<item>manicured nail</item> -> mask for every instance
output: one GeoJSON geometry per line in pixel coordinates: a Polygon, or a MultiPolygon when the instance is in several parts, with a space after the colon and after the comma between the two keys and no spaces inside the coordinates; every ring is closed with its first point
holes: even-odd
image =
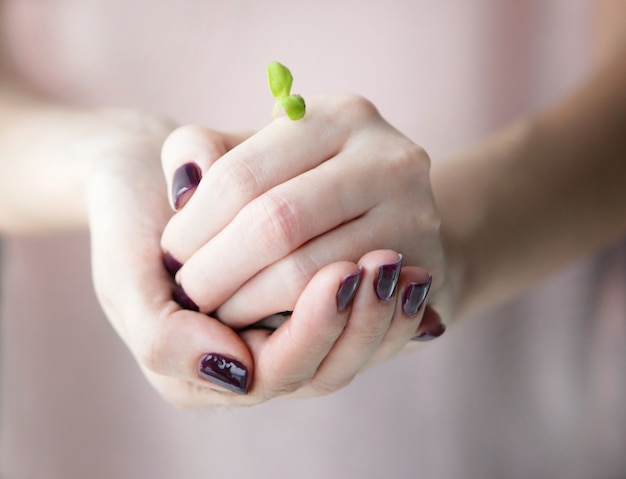
{"type": "Polygon", "coordinates": [[[417,314],[424,302],[428,294],[432,281],[432,276],[429,275],[428,281],[424,283],[420,283],[412,282],[408,284],[405,290],[403,298],[403,303],[402,307],[405,314],[410,317],[417,314]]]}
{"type": "Polygon", "coordinates": [[[193,192],[201,180],[201,169],[194,163],[186,163],[181,166],[175,171],[172,183],[172,194],[173,208],[176,210],[180,209],[186,202],[191,192],[193,192]]]}
{"type": "Polygon", "coordinates": [[[445,332],[446,328],[445,324],[441,323],[438,323],[437,326],[428,331],[426,331],[412,338],[413,341],[428,341],[439,337],[445,332]]]}
{"type": "Polygon", "coordinates": [[[381,265],[378,270],[378,274],[375,283],[375,292],[379,299],[383,301],[389,301],[394,293],[399,279],[402,261],[402,254],[395,263],[381,265]]]}
{"type": "Polygon", "coordinates": [[[199,366],[199,375],[203,378],[236,393],[247,395],[248,387],[247,381],[248,375],[248,368],[240,362],[215,353],[211,353],[204,356],[201,360],[199,366]]]}
{"type": "Polygon", "coordinates": [[[176,302],[184,309],[195,311],[199,311],[199,308],[194,302],[186,293],[181,285],[177,285],[173,292],[173,297],[176,302]]]}
{"type": "Polygon", "coordinates": [[[163,263],[166,269],[171,276],[174,276],[183,265],[171,255],[172,254],[168,252],[163,255],[163,263]]]}
{"type": "Polygon", "coordinates": [[[345,277],[342,282],[338,290],[336,298],[338,311],[343,311],[349,306],[359,286],[362,276],[362,270],[359,270],[359,272],[345,277]]]}

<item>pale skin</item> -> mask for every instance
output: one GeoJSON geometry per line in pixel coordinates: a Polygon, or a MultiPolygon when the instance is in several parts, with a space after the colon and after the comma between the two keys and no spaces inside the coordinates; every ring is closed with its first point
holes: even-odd
{"type": "MultiPolygon", "coordinates": [[[[378,266],[398,261],[398,252],[367,247],[352,261],[333,261],[316,273],[290,308],[295,312],[289,322],[270,337],[266,331],[247,331],[239,335],[226,325],[206,315],[181,309],[172,299],[173,282],[162,265],[161,233],[173,212],[169,204],[158,152],[173,126],[159,118],[126,111],[83,111],[46,103],[7,87],[3,90],[2,143],[3,158],[22,158],[20,162],[5,163],[9,177],[29,177],[34,165],[40,165],[42,177],[58,173],[64,164],[71,174],[62,187],[43,180],[36,189],[51,198],[38,204],[38,195],[19,195],[26,186],[4,179],[3,231],[29,233],[81,226],[86,221],[91,232],[94,284],[103,308],[117,332],[132,351],[149,380],[166,400],[180,407],[203,407],[219,404],[252,404],[295,391],[299,396],[325,394],[346,385],[366,363],[382,361],[396,353],[413,336],[439,324],[439,315],[423,307],[414,315],[406,315],[400,305],[408,284],[426,282],[429,272],[413,265],[403,268],[396,291],[389,301],[378,300],[372,287],[378,266]],[[227,394],[198,376],[198,360],[209,352],[240,361],[249,369],[250,387],[247,396],[227,394]],[[371,287],[361,289],[348,308],[338,311],[336,296],[342,280],[362,268],[363,283],[371,287]],[[40,138],[36,148],[27,140],[32,134],[40,138]],[[46,224],[57,216],[62,216],[57,223],[46,224]]],[[[220,138],[226,146],[236,145],[242,137],[211,133],[211,139],[220,138]]],[[[421,148],[412,147],[419,156],[421,169],[429,164],[421,148]]],[[[432,236],[438,234],[435,222],[432,236]]]]}
{"type": "MultiPolygon", "coordinates": [[[[626,108],[626,69],[619,50],[621,30],[603,30],[603,60],[595,79],[562,104],[508,128],[429,172],[428,156],[385,122],[369,102],[359,97],[336,96],[307,100],[311,108],[300,124],[281,118],[249,139],[190,126],[178,131],[165,120],[135,112],[76,110],[17,92],[6,74],[0,95],[0,228],[7,234],[89,226],[93,240],[94,283],[104,310],[152,384],[165,399],[180,407],[204,407],[219,404],[252,404],[288,394],[317,395],[340,389],[367,365],[385,360],[399,352],[413,336],[439,321],[432,308],[422,308],[416,316],[406,317],[400,305],[408,283],[423,282],[430,272],[435,280],[429,300],[448,322],[454,309],[458,317],[514,294],[557,267],[617,239],[626,230],[626,147],[622,133],[626,108]],[[198,376],[198,359],[209,351],[233,358],[248,366],[251,384],[247,396],[226,392],[198,376]],[[200,165],[204,178],[191,198],[173,217],[167,196],[174,169],[191,159],[200,165]],[[161,264],[163,248],[185,263],[176,279],[205,313],[217,309],[222,323],[205,314],[183,310],[172,299],[173,282],[161,264]],[[378,266],[396,261],[400,251],[405,259],[397,290],[391,301],[379,301],[371,287],[378,266]],[[243,326],[270,312],[293,310],[293,317],[273,334],[255,329],[238,334],[225,323],[243,326]],[[280,150],[324,133],[331,151],[303,150],[301,158],[280,162],[280,150]],[[344,278],[357,273],[363,267],[363,279],[351,306],[339,312],[335,294],[344,278]],[[326,205],[329,196],[324,187],[340,184],[349,200],[339,201],[336,217],[322,218],[306,205],[326,205]],[[236,260],[227,256],[230,247],[248,233],[251,219],[260,218],[264,241],[252,246],[241,240],[236,260]],[[355,172],[351,151],[394,151],[387,166],[365,156],[355,172]],[[353,102],[355,115],[337,120],[331,132],[318,130],[344,102],[353,102]],[[239,187],[223,190],[217,202],[210,178],[218,174],[239,187]],[[213,207],[214,221],[197,229],[196,209],[213,207]],[[283,213],[294,228],[274,228],[276,215],[259,216],[258,211],[283,213]],[[353,180],[361,172],[377,184],[353,180]],[[162,169],[157,157],[164,141],[162,169]],[[303,205],[295,209],[277,208],[284,205],[303,205]],[[345,250],[346,239],[358,241],[345,250]]],[[[619,18],[620,2],[602,2],[607,18],[619,18]]]]}
{"type": "Polygon", "coordinates": [[[342,259],[355,261],[372,247],[392,248],[404,255],[404,264],[425,266],[436,280],[434,292],[444,283],[445,271],[438,230],[439,220],[428,181],[429,160],[424,151],[386,123],[371,103],[359,96],[336,96],[310,98],[307,115],[302,120],[292,121],[283,116],[233,149],[215,140],[215,133],[201,127],[184,127],[173,133],[164,144],[163,157],[165,176],[170,184],[176,169],[190,161],[198,163],[204,175],[193,195],[168,224],[162,240],[163,248],[184,264],[176,279],[204,313],[218,310],[219,319],[234,327],[242,327],[277,311],[291,310],[301,291],[320,266],[342,259]],[[247,255],[223,254],[231,247],[233,252],[248,250],[247,255]],[[394,145],[393,154],[383,150],[384,145],[394,145]],[[299,145],[316,145],[314,152],[299,145]],[[199,222],[199,217],[210,217],[211,222],[199,222]],[[386,179],[374,182],[369,179],[378,177],[386,179]]]}

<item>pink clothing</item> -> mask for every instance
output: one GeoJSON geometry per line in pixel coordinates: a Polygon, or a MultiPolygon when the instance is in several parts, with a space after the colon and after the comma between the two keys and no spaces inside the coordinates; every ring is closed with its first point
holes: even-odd
{"type": "MultiPolygon", "coordinates": [[[[164,403],[145,381],[135,363],[102,314],[90,285],[88,237],[81,234],[39,238],[6,238],[2,258],[0,414],[0,476],[9,479],[44,478],[300,478],[535,478],[619,477],[626,474],[626,303],[626,248],[624,244],[576,264],[489,315],[453,325],[445,335],[416,354],[400,357],[363,375],[337,394],[313,400],[276,401],[249,409],[181,412],[164,403]]],[[[294,90],[306,96],[325,91],[352,91],[370,97],[389,121],[429,151],[434,161],[481,138],[486,133],[517,116],[559,98],[585,78],[588,72],[589,6],[582,0],[499,2],[495,0],[359,2],[233,1],[179,0],[175,2],[148,0],[0,0],[5,16],[1,30],[8,39],[21,76],[47,94],[84,104],[129,106],[163,112],[184,123],[199,122],[222,130],[260,127],[268,121],[272,103],[265,81],[265,64],[272,59],[286,63],[295,73],[294,90]]]]}

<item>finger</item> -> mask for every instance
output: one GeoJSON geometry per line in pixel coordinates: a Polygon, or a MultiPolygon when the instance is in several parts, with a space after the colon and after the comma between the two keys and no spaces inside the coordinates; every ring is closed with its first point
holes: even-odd
{"type": "Polygon", "coordinates": [[[90,185],[90,220],[94,285],[103,308],[115,328],[135,357],[142,368],[157,374],[192,382],[214,388],[244,393],[249,384],[249,378],[253,367],[249,351],[241,339],[229,328],[213,318],[181,309],[172,299],[173,284],[161,262],[161,252],[159,244],[159,232],[167,218],[167,206],[142,192],[118,187],[119,179],[90,185]],[[207,355],[229,362],[222,371],[200,366],[207,355]],[[145,211],[152,211],[151,219],[146,218],[145,211]],[[230,364],[244,366],[236,371],[230,364]]]}
{"type": "Polygon", "coordinates": [[[250,405],[254,403],[248,395],[234,395],[230,393],[222,393],[210,386],[199,384],[194,381],[189,381],[169,376],[157,374],[142,367],[144,375],[153,388],[158,391],[164,400],[179,409],[199,409],[217,406],[250,405]]]}
{"type": "Polygon", "coordinates": [[[379,209],[371,210],[354,221],[346,223],[308,242],[289,255],[265,268],[235,291],[217,311],[217,316],[226,323],[234,327],[250,323],[278,311],[292,310],[298,297],[310,279],[321,266],[343,259],[356,262],[363,255],[370,251],[382,248],[389,248],[403,253],[406,265],[422,264],[437,277],[442,276],[441,267],[443,256],[437,227],[432,225],[428,216],[422,217],[414,206],[401,204],[396,207],[396,211],[405,211],[405,214],[390,214],[379,209]],[[414,229],[422,230],[412,235],[415,239],[407,251],[405,239],[414,229]],[[421,251],[427,251],[429,255],[424,255],[421,251]]]}
{"type": "Polygon", "coordinates": [[[168,376],[160,375],[147,370],[143,370],[145,377],[155,389],[159,391],[162,397],[171,404],[180,409],[203,409],[208,407],[223,406],[249,406],[257,404],[264,401],[264,399],[249,393],[245,395],[234,394],[227,391],[223,392],[217,390],[212,386],[168,376]]]}
{"type": "MultiPolygon", "coordinates": [[[[420,264],[443,278],[439,270],[444,263],[439,232],[439,220],[432,201],[428,180],[427,166],[420,156],[407,161],[387,162],[381,171],[381,157],[371,152],[361,153],[361,148],[348,147],[336,157],[300,178],[304,179],[316,170],[323,170],[326,176],[318,176],[319,181],[297,183],[295,179],[269,192],[286,191],[281,200],[291,218],[277,221],[283,230],[266,244],[262,242],[268,228],[250,226],[264,222],[271,227],[278,214],[266,215],[254,212],[254,208],[244,211],[223,232],[226,236],[219,240],[225,244],[239,244],[240,260],[248,266],[246,282],[228,296],[218,310],[219,319],[234,327],[245,325],[278,311],[291,310],[303,288],[319,268],[338,260],[357,261],[364,253],[382,248],[390,248],[404,253],[409,264],[420,264]],[[296,202],[290,198],[308,194],[296,202]],[[234,233],[247,227],[246,234],[234,233]],[[253,276],[249,276],[254,269],[259,271],[253,276]],[[292,191],[288,190],[289,184],[295,185],[292,191]]],[[[218,261],[219,236],[206,246],[207,263],[197,263],[193,268],[205,268],[201,273],[215,274],[214,278],[229,276],[234,283],[240,277],[240,269],[216,274],[220,269],[208,268],[208,261],[218,261]]]]}
{"type": "MultiPolygon", "coordinates": [[[[140,365],[153,373],[206,385],[244,394],[247,390],[253,365],[248,349],[234,331],[215,319],[198,313],[181,309],[171,298],[171,284],[163,268],[141,268],[129,261],[125,266],[130,270],[135,268],[131,277],[117,278],[114,282],[120,293],[100,289],[102,301],[108,316],[113,318],[124,340],[140,365]]],[[[154,263],[158,265],[158,257],[155,253],[154,263]]],[[[144,244],[142,254],[146,254],[144,244]]]]}
{"type": "Polygon", "coordinates": [[[446,326],[437,310],[434,309],[431,305],[426,304],[422,320],[419,327],[411,339],[414,341],[419,342],[429,341],[440,337],[446,330],[446,326]]]}
{"type": "MultiPolygon", "coordinates": [[[[364,214],[376,204],[377,197],[384,194],[384,187],[379,184],[370,188],[363,187],[361,181],[367,181],[367,174],[358,170],[353,173],[350,183],[344,180],[349,173],[337,173],[337,169],[345,168],[339,159],[334,165],[328,162],[276,187],[248,204],[226,227],[188,259],[176,278],[201,310],[210,313],[240,288],[246,281],[271,264],[284,257],[308,241],[338,226],[364,214]],[[225,251],[238,252],[234,254],[224,255],[225,251]]],[[[312,264],[295,265],[309,272],[317,271],[323,264],[312,264]]],[[[243,326],[240,322],[235,324],[228,322],[232,327],[243,326]]],[[[343,258],[335,257],[333,261],[343,258]]]]}
{"type": "Polygon", "coordinates": [[[250,202],[272,188],[319,165],[340,151],[350,132],[345,112],[340,111],[340,106],[326,99],[319,99],[310,103],[307,115],[296,123],[285,117],[276,119],[263,129],[229,152],[206,173],[193,198],[179,214],[174,217],[165,230],[163,240],[164,247],[184,262],[198,249],[227,225],[250,202]],[[203,218],[210,218],[210,221],[198,221],[203,218]]]}
{"type": "Polygon", "coordinates": [[[251,351],[255,364],[255,375],[251,394],[265,399],[290,393],[298,389],[304,384],[309,382],[332,347],[345,328],[349,313],[351,300],[361,281],[361,272],[356,264],[348,262],[338,262],[324,268],[315,275],[299,299],[292,316],[288,319],[273,333],[256,329],[249,329],[241,333],[251,351]]]}
{"type": "Polygon", "coordinates": [[[402,256],[391,250],[382,250],[366,254],[358,263],[363,272],[363,281],[353,301],[349,319],[342,333],[320,366],[308,387],[312,394],[324,394],[337,390],[351,382],[362,367],[376,351],[389,330],[396,307],[397,288],[401,270],[402,256]]]}
{"type": "Polygon", "coordinates": [[[396,297],[396,307],[388,329],[375,352],[367,362],[367,367],[387,360],[400,352],[417,333],[421,324],[426,302],[432,282],[432,276],[423,268],[408,266],[402,269],[398,286],[398,293],[396,297]]]}
{"type": "Polygon", "coordinates": [[[205,127],[194,125],[188,125],[177,129],[169,135],[162,147],[162,167],[166,179],[170,202],[174,210],[179,210],[186,204],[196,189],[202,177],[216,161],[237,144],[243,140],[244,135],[230,135],[216,132],[205,127]]]}
{"type": "MultiPolygon", "coordinates": [[[[194,312],[183,310],[176,304],[171,304],[169,308],[163,308],[158,321],[152,321],[148,330],[139,323],[130,329],[130,347],[142,368],[152,373],[185,381],[194,384],[199,388],[227,391],[245,395],[249,387],[250,376],[253,366],[249,352],[237,334],[232,330],[213,318],[194,312]],[[135,328],[142,328],[139,332],[135,332],[135,328]]],[[[141,311],[133,309],[131,313],[136,317],[141,311]]]]}

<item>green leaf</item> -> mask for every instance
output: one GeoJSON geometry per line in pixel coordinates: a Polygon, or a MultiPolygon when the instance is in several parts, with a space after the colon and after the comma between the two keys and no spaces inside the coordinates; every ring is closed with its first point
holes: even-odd
{"type": "Polygon", "coordinates": [[[288,95],[290,96],[280,97],[276,99],[276,103],[277,103],[283,107],[288,117],[292,120],[297,120],[301,118],[305,115],[306,109],[305,101],[302,96],[298,95],[288,95]]]}
{"type": "Polygon", "coordinates": [[[292,75],[289,69],[280,63],[278,62],[270,62],[267,67],[267,69],[269,84],[272,95],[276,98],[286,97],[290,95],[293,79],[292,75]]]}

